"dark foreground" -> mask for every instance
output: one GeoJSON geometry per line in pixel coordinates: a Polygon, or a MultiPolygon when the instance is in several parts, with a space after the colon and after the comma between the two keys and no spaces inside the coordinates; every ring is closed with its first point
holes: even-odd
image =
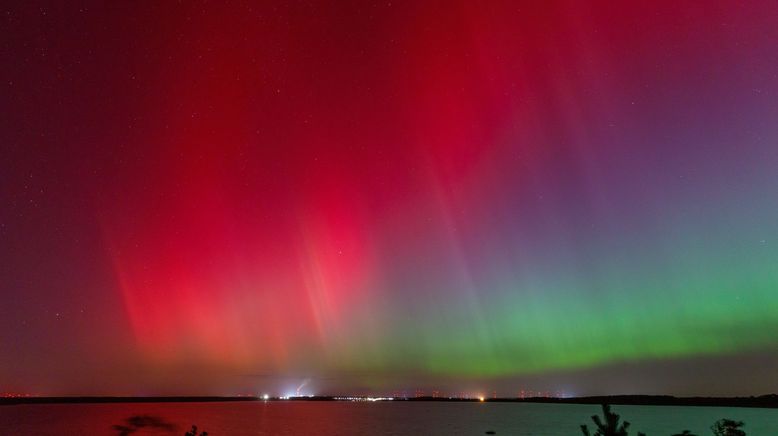
{"type": "MultiPolygon", "coordinates": [[[[20,404],[0,407],[0,434],[23,434],[48,435],[75,434],[104,435],[182,435],[195,423],[200,431],[207,431],[209,436],[226,435],[338,435],[342,436],[437,435],[527,435],[562,436],[581,435],[580,424],[587,424],[593,429],[592,415],[602,415],[601,406],[586,404],[551,404],[490,401],[483,402],[402,401],[370,402],[309,401],[241,401],[183,402],[81,403],[20,404]]],[[[778,409],[768,408],[619,405],[612,409],[631,424],[629,435],[637,435],[638,430],[649,436],[669,436],[689,429],[693,434],[711,436],[711,424],[723,418],[746,422],[744,429],[749,436],[778,435],[778,409]]]]}

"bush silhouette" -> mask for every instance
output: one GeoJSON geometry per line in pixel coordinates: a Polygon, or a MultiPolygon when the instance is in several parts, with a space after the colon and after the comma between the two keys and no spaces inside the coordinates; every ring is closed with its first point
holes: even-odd
{"type": "Polygon", "coordinates": [[[721,419],[714,424],[711,428],[714,435],[719,436],[744,436],[746,435],[745,431],[739,429],[745,425],[742,421],[736,421],[728,419],[721,419]]]}
{"type": "Polygon", "coordinates": [[[192,429],[190,431],[186,432],[184,436],[208,436],[208,433],[206,432],[198,433],[196,425],[192,425],[192,429]]]}
{"type": "Polygon", "coordinates": [[[698,436],[688,431],[690,430],[684,430],[680,433],[677,433],[671,436],[698,436]]]}
{"type": "MultiPolygon", "coordinates": [[[[620,417],[618,414],[611,412],[610,405],[604,404],[602,406],[604,422],[599,416],[595,415],[591,417],[597,428],[595,433],[592,435],[589,430],[587,425],[581,425],[581,431],[586,436],[628,436],[628,430],[630,423],[625,421],[619,425],[620,417]]],[[[638,436],[646,436],[642,433],[638,433],[638,436]]]]}
{"type": "Polygon", "coordinates": [[[125,424],[118,424],[113,426],[113,429],[117,431],[120,436],[128,436],[143,429],[154,429],[166,432],[171,432],[176,430],[176,426],[159,417],[146,415],[136,415],[125,419],[125,424]]]}

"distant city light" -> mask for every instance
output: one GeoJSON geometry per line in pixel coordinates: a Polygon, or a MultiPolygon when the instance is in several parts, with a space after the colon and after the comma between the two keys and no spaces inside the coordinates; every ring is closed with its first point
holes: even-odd
{"type": "Polygon", "coordinates": [[[485,401],[485,397],[483,396],[479,396],[478,398],[480,402],[484,402],[485,401]]]}
{"type": "Polygon", "coordinates": [[[266,394],[262,395],[263,400],[267,401],[267,399],[268,401],[270,397],[269,394],[266,394]]]}
{"type": "Polygon", "coordinates": [[[369,402],[384,401],[392,401],[395,399],[392,397],[371,397],[349,396],[343,397],[334,397],[334,400],[339,401],[351,401],[360,402],[365,401],[369,402]]]}

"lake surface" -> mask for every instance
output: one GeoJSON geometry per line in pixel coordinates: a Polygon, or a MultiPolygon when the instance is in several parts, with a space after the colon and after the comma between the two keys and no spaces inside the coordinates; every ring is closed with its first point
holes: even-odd
{"type": "MultiPolygon", "coordinates": [[[[380,402],[372,403],[279,401],[275,402],[168,403],[70,404],[0,406],[0,435],[119,435],[114,425],[128,425],[126,420],[132,416],[155,417],[142,419],[140,423],[156,425],[143,427],[129,434],[133,436],[154,435],[182,435],[194,424],[211,435],[341,435],[483,435],[490,430],[499,435],[580,435],[579,424],[591,424],[590,415],[601,412],[599,406],[514,403],[380,402]]],[[[688,429],[699,435],[710,435],[709,425],[722,417],[745,421],[748,436],[778,436],[778,409],[653,406],[614,406],[614,410],[631,423],[632,435],[642,430],[650,436],[669,435],[688,429]]]]}

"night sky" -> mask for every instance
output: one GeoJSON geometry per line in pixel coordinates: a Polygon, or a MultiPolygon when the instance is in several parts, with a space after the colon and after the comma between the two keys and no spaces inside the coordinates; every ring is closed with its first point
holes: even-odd
{"type": "Polygon", "coordinates": [[[570,395],[640,393],[747,395],[778,391],[778,18],[778,3],[771,1],[638,2],[392,1],[376,2],[50,2],[5,2],[0,14],[0,392],[43,395],[288,394],[427,392],[515,395],[522,389],[570,395]]]}

